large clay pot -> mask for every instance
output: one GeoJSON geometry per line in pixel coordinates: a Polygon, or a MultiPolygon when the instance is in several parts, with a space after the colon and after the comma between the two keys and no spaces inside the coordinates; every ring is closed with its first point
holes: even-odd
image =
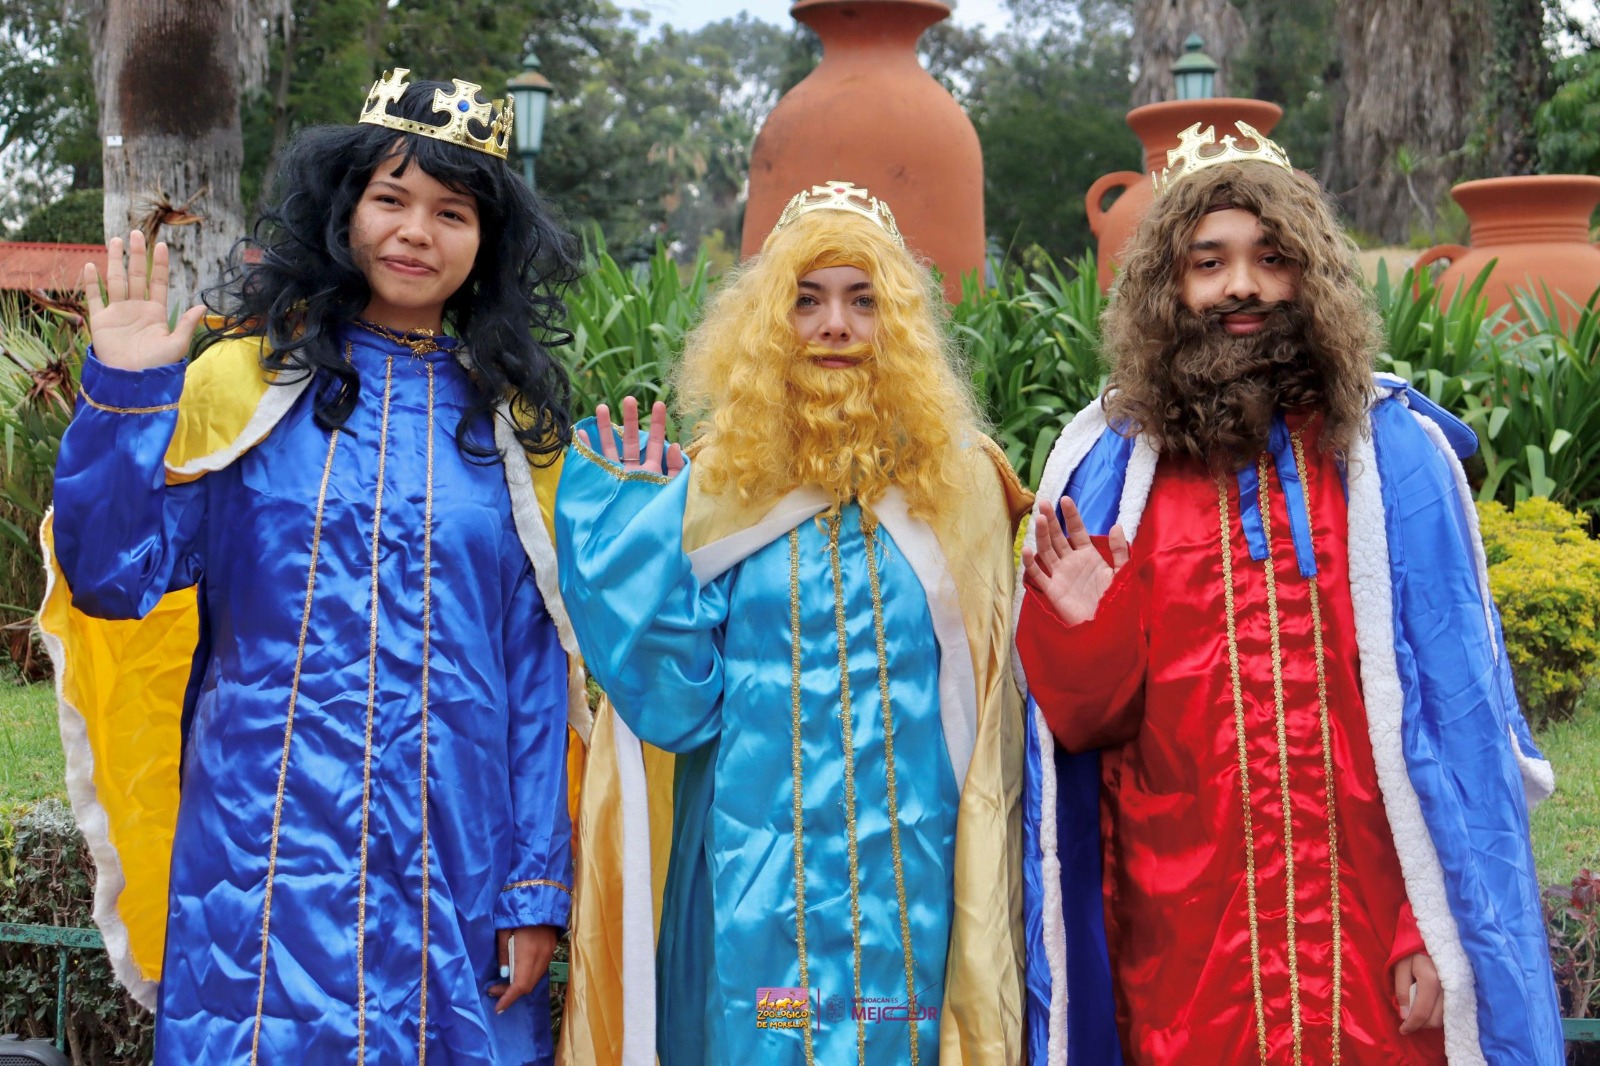
{"type": "MultiPolygon", "coordinates": [[[[1482,290],[1491,311],[1512,302],[1514,291],[1521,290],[1542,301],[1544,285],[1582,306],[1600,285],[1600,248],[1590,241],[1589,221],[1600,198],[1600,177],[1585,175],[1546,175],[1482,179],[1454,185],[1450,193],[1469,217],[1471,248],[1447,243],[1425,251],[1414,264],[1417,271],[1440,259],[1450,263],[1437,279],[1441,302],[1447,305],[1465,285],[1471,284],[1492,259],[1497,261],[1482,290]]],[[[1578,313],[1558,294],[1556,302],[1563,324],[1570,326],[1578,313]]]]}
{"type": "Polygon", "coordinates": [[[815,70],[780,100],[762,127],[753,147],[741,250],[744,256],[756,254],[788,200],[797,192],[827,181],[850,181],[889,203],[910,249],[931,260],[943,274],[946,298],[959,300],[962,275],[983,267],[985,247],[982,156],[976,132],[964,110],[919,63],[915,49],[922,32],[950,14],[951,5],[937,0],[797,0],[790,14],[819,33],[825,53],[815,70]]]}
{"type": "Polygon", "coordinates": [[[1233,124],[1240,119],[1268,136],[1283,114],[1282,108],[1270,102],[1247,98],[1216,97],[1154,103],[1130,110],[1125,120],[1144,146],[1146,160],[1144,173],[1124,171],[1104,175],[1091,186],[1085,199],[1089,225],[1097,240],[1097,258],[1101,291],[1108,289],[1122,250],[1154,197],[1151,175],[1166,168],[1168,151],[1178,146],[1179,134],[1195,123],[1216,127],[1218,137],[1237,133],[1233,124]],[[1106,195],[1121,188],[1122,194],[1107,208],[1102,207],[1106,195]]]}

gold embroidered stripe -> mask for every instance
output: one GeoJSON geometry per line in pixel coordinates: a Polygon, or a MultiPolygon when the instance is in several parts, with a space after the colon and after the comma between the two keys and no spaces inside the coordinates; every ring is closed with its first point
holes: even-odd
{"type": "Polygon", "coordinates": [[[502,892],[506,892],[522,888],[537,887],[551,887],[571,895],[571,888],[567,885],[556,880],[544,879],[528,879],[509,883],[503,887],[502,892]]]}
{"type": "Polygon", "coordinates": [[[418,1064],[424,1066],[427,1048],[427,1019],[431,901],[430,896],[429,781],[429,667],[431,651],[431,545],[433,518],[434,432],[435,368],[431,361],[427,366],[428,390],[426,430],[426,463],[422,574],[422,631],[420,703],[421,913],[421,970],[419,994],[418,1064]]]}
{"type": "Polygon", "coordinates": [[[907,1005],[910,1016],[907,1020],[911,1066],[919,1066],[920,1058],[914,959],[900,837],[894,752],[894,727],[890,694],[883,606],[877,557],[877,522],[868,520],[863,510],[861,527],[864,536],[872,602],[880,700],[883,720],[887,804],[892,856],[905,968],[907,1005]]]}
{"type": "Polygon", "coordinates": [[[295,715],[316,579],[325,502],[339,432],[336,428],[331,433],[319,490],[313,526],[306,589],[287,706],[283,746],[277,782],[269,847],[268,866],[264,890],[261,938],[261,956],[250,1059],[251,1066],[258,1063],[268,958],[271,909],[283,807],[295,715]]]}
{"type": "MultiPolygon", "coordinates": [[[[1340,873],[1337,816],[1322,622],[1318,579],[1314,574],[1309,580],[1309,599],[1313,628],[1319,716],[1325,786],[1325,802],[1328,830],[1332,954],[1331,1025],[1331,1066],[1341,1066],[1342,997],[1342,933],[1340,891],[1340,873]]],[[[1311,532],[1311,551],[1315,557],[1315,523],[1312,516],[1310,474],[1305,458],[1301,431],[1295,431],[1291,436],[1297,469],[1304,492],[1308,528],[1311,532]]]]}
{"type": "Polygon", "coordinates": [[[603,470],[618,480],[627,481],[642,481],[655,484],[667,484],[671,479],[668,475],[642,470],[628,470],[620,468],[616,463],[598,453],[574,436],[574,445],[580,453],[593,461],[603,470]]]}
{"type": "Polygon", "coordinates": [[[1265,1065],[1267,1058],[1266,1020],[1263,994],[1256,887],[1255,846],[1248,766],[1247,737],[1242,688],[1235,599],[1232,548],[1232,527],[1227,485],[1223,477],[1217,478],[1226,629],[1240,779],[1246,872],[1247,911],[1252,969],[1252,984],[1256,1021],[1259,1059],[1265,1065]]]}
{"type": "MultiPolygon", "coordinates": [[[[799,564],[800,535],[798,527],[789,533],[791,652],[791,702],[793,817],[796,934],[800,985],[809,988],[809,969],[806,939],[806,895],[804,856],[801,672],[802,668],[801,655],[799,564]]],[[[804,1028],[805,1059],[808,1066],[814,1065],[813,1033],[809,1025],[804,1028]]]]}
{"type": "Polygon", "coordinates": [[[372,754],[377,672],[380,590],[379,572],[381,519],[386,465],[387,440],[394,361],[392,355],[386,359],[385,385],[381,416],[371,548],[372,593],[370,603],[368,683],[365,729],[362,802],[356,951],[357,977],[357,1066],[365,1064],[366,1036],[365,956],[366,906],[370,816],[372,754]]]}
{"type": "Polygon", "coordinates": [[[1293,824],[1287,738],[1280,623],[1276,591],[1275,562],[1271,551],[1272,535],[1268,482],[1271,466],[1265,454],[1258,461],[1258,499],[1263,535],[1269,550],[1263,567],[1269,626],[1274,698],[1275,729],[1278,751],[1283,827],[1283,847],[1285,867],[1285,896],[1286,948],[1289,985],[1294,1065],[1301,1065],[1303,1035],[1298,972],[1297,926],[1293,824]]]}
{"type": "MultiPolygon", "coordinates": [[[[840,667],[840,713],[844,767],[844,786],[852,931],[854,1004],[862,1003],[861,972],[861,929],[857,823],[856,819],[853,720],[849,679],[846,616],[839,542],[841,518],[837,513],[829,518],[829,556],[835,596],[835,615],[840,667]]],[[[853,1011],[856,1015],[858,1063],[865,1063],[865,1011],[853,1011]]]]}
{"type": "Polygon", "coordinates": [[[80,387],[79,394],[92,408],[109,413],[131,415],[138,415],[162,413],[177,410],[180,405],[176,402],[154,406],[131,408],[118,407],[101,403],[97,401],[84,389],[80,387]]]}

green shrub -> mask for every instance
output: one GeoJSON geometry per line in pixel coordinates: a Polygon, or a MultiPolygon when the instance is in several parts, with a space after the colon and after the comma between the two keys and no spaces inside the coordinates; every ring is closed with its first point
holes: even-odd
{"type": "MultiPolygon", "coordinates": [[[[0,818],[0,922],[80,928],[92,927],[92,866],[89,853],[65,805],[48,799],[31,808],[0,818]]],[[[149,1062],[152,1054],[153,1015],[139,1007],[115,984],[105,952],[97,950],[69,951],[68,1045],[74,1062],[92,1066],[126,1066],[149,1062]]],[[[0,942],[0,1031],[54,1039],[58,954],[54,948],[0,942]]]]}
{"type": "Polygon", "coordinates": [[[13,238],[18,241],[79,244],[104,244],[103,189],[85,189],[70,192],[61,198],[40,208],[27,218],[13,238]]]}
{"type": "Polygon", "coordinates": [[[1532,725],[1568,717],[1588,684],[1595,676],[1600,647],[1600,544],[1586,536],[1582,517],[1545,498],[1522,500],[1513,512],[1496,502],[1479,502],[1478,510],[1489,567],[1489,582],[1500,610],[1518,695],[1525,713],[1532,725]]]}

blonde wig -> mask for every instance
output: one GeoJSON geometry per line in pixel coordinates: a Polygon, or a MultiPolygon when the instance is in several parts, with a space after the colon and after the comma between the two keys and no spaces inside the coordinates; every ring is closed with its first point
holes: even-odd
{"type": "Polygon", "coordinates": [[[956,486],[956,449],[980,430],[969,383],[944,326],[945,304],[934,278],[874,223],[841,210],[816,210],[771,233],[758,257],[724,280],[700,324],[690,335],[674,381],[680,418],[696,429],[695,463],[708,493],[734,492],[742,503],[773,499],[802,484],[818,485],[833,495],[835,508],[853,497],[870,507],[891,484],[900,487],[913,514],[932,520],[947,505],[956,486]],[[801,277],[812,271],[837,266],[858,266],[872,280],[876,325],[857,368],[826,370],[813,366],[792,322],[801,277]]]}
{"type": "Polygon", "coordinates": [[[1382,341],[1381,323],[1357,265],[1354,245],[1339,224],[1328,196],[1311,180],[1276,166],[1249,162],[1219,165],[1175,182],[1149,209],[1128,246],[1112,299],[1102,317],[1104,344],[1112,364],[1105,407],[1113,425],[1146,434],[1163,452],[1191,456],[1221,468],[1248,462],[1265,447],[1273,409],[1308,407],[1321,411],[1326,422],[1320,437],[1322,447],[1344,455],[1358,433],[1365,432],[1374,357],[1382,341]],[[1228,343],[1205,335],[1204,318],[1183,305],[1182,282],[1190,260],[1189,246],[1204,214],[1231,207],[1256,214],[1266,236],[1299,270],[1297,294],[1281,317],[1288,325],[1288,335],[1269,340],[1277,350],[1257,353],[1252,364],[1248,344],[1233,344],[1239,377],[1231,377],[1225,364],[1228,343]]]}

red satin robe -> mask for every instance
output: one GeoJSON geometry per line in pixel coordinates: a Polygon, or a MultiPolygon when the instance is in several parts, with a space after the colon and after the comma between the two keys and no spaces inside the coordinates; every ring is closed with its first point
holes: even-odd
{"type": "MultiPolygon", "coordinates": [[[[1030,591],[1016,637],[1033,694],[1060,743],[1072,751],[1104,747],[1102,800],[1107,930],[1122,1039],[1127,1065],[1259,1063],[1238,745],[1228,646],[1217,482],[1195,463],[1161,462],[1129,559],[1091,621],[1068,628],[1030,591]]],[[[1337,463],[1317,448],[1317,418],[1304,427],[1311,525],[1318,571],[1337,834],[1342,955],[1340,1053],[1346,1066],[1445,1063],[1441,1030],[1402,1036],[1393,990],[1392,963],[1424,948],[1411,914],[1378,785],[1366,726],[1348,575],[1346,503],[1337,463]]],[[[1309,582],[1297,567],[1285,496],[1275,470],[1269,470],[1271,564],[1276,578],[1288,758],[1302,1058],[1307,1065],[1332,1062],[1333,973],[1330,839],[1309,582]]],[[[1259,967],[1268,1063],[1295,1063],[1286,910],[1285,836],[1265,565],[1252,560],[1241,521],[1238,481],[1226,477],[1256,883],[1259,967]]]]}

